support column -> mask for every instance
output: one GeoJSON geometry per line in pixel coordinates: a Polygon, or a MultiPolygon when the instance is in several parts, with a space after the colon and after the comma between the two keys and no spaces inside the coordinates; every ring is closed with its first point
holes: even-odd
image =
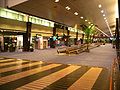
{"type": "Polygon", "coordinates": [[[115,31],[116,37],[116,50],[119,50],[119,20],[120,19],[116,18],[116,33],[115,31]]]}
{"type": "Polygon", "coordinates": [[[68,27],[66,27],[67,33],[67,39],[66,43],[67,41],[67,46],[70,46],[69,42],[69,38],[70,30],[69,32],[68,27]]]}
{"type": "Polygon", "coordinates": [[[81,44],[83,44],[84,38],[84,34],[82,34],[81,44]]]}
{"type": "Polygon", "coordinates": [[[78,32],[76,32],[76,38],[78,41],[78,32]]]}
{"type": "Polygon", "coordinates": [[[76,38],[74,40],[74,44],[77,45],[78,36],[78,32],[76,32],[76,38]]]}
{"type": "Polygon", "coordinates": [[[50,48],[55,48],[55,44],[56,45],[54,40],[53,39],[56,34],[56,27],[53,27],[53,35],[51,39],[50,37],[50,48]]]}
{"type": "Polygon", "coordinates": [[[23,34],[23,51],[29,51],[30,47],[30,41],[31,33],[32,23],[31,22],[27,22],[26,25],[26,33],[23,34]]]}
{"type": "Polygon", "coordinates": [[[53,27],[53,36],[57,35],[56,34],[56,27],[53,27]]]}
{"type": "Polygon", "coordinates": [[[70,32],[68,29],[69,28],[66,28],[67,32],[67,36],[69,36],[70,32]]]}
{"type": "Polygon", "coordinates": [[[119,13],[118,14],[119,18],[116,19],[116,44],[117,56],[119,65],[119,69],[120,71],[120,8],[119,10],[120,4],[120,0],[118,0],[118,11],[119,13]]]}

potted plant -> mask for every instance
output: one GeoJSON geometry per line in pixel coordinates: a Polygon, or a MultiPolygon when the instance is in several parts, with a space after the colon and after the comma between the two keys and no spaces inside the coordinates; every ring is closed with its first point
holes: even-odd
{"type": "Polygon", "coordinates": [[[33,44],[32,42],[30,45],[29,51],[32,52],[34,51],[33,44]]]}
{"type": "Polygon", "coordinates": [[[86,37],[86,41],[87,47],[85,51],[87,52],[91,51],[89,49],[89,44],[91,40],[90,35],[91,35],[95,32],[94,31],[93,27],[94,25],[87,26],[85,25],[83,30],[86,37]]]}

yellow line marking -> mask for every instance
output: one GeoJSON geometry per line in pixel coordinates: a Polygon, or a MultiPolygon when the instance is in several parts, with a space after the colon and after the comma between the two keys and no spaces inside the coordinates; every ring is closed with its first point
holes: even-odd
{"type": "Polygon", "coordinates": [[[3,59],[5,60],[0,60],[0,64],[2,62],[8,61],[12,61],[17,59],[3,59]]]}
{"type": "Polygon", "coordinates": [[[36,65],[42,64],[44,62],[31,62],[33,63],[29,62],[28,64],[22,64],[24,65],[20,64],[20,65],[7,68],[0,69],[0,73],[1,73],[14,70],[22,68],[29,67],[36,65]]]}
{"type": "Polygon", "coordinates": [[[90,70],[86,72],[83,76],[74,83],[73,82],[73,86],[72,84],[67,90],[91,90],[98,77],[102,70],[102,68],[91,68],[90,70]]]}
{"type": "Polygon", "coordinates": [[[52,64],[45,66],[36,68],[31,70],[26,71],[15,74],[7,76],[0,78],[0,85],[13,81],[18,79],[32,75],[36,73],[37,73],[47,70],[52,69],[52,68],[60,66],[62,64],[52,64]]]}
{"type": "Polygon", "coordinates": [[[7,63],[4,63],[0,64],[0,66],[10,65],[11,64],[20,64],[24,62],[29,62],[27,61],[20,60],[16,61],[7,63]]]}
{"type": "Polygon", "coordinates": [[[21,87],[17,88],[17,90],[23,89],[30,90],[40,90],[46,87],[60,79],[71,73],[81,67],[82,66],[70,66],[66,68],[51,74],[42,78],[27,84],[21,87]]]}

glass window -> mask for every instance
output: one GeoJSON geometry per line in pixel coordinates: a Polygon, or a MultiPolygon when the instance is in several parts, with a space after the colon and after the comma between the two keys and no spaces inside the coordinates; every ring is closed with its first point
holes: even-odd
{"type": "Polygon", "coordinates": [[[35,23],[35,20],[32,16],[32,23],[35,23]]]}
{"type": "Polygon", "coordinates": [[[18,14],[14,13],[13,14],[13,18],[16,20],[18,20],[19,16],[18,14]]]}
{"type": "Polygon", "coordinates": [[[36,19],[36,24],[39,24],[39,19],[36,19]]]}
{"type": "Polygon", "coordinates": [[[38,20],[38,24],[41,24],[41,20],[39,18],[38,20]]]}
{"type": "Polygon", "coordinates": [[[12,13],[7,11],[7,17],[5,18],[8,18],[13,19],[12,14],[12,13]]]}
{"type": "Polygon", "coordinates": [[[1,11],[1,17],[6,17],[7,15],[6,16],[6,11],[2,10],[1,11]]]}
{"type": "Polygon", "coordinates": [[[29,18],[29,22],[32,22],[32,18],[30,16],[29,18]]]}
{"type": "MultiPolygon", "coordinates": [[[[21,13],[11,10],[2,8],[0,8],[0,16],[3,17],[12,19],[16,20],[23,21],[27,22],[28,20],[27,16],[29,15],[21,13]]],[[[38,24],[50,27],[54,27],[54,22],[51,22],[51,21],[39,18],[38,17],[30,16],[29,19],[29,21],[35,24],[38,24]]]]}
{"type": "Polygon", "coordinates": [[[19,19],[20,21],[24,21],[24,16],[19,14],[19,19]]]}
{"type": "Polygon", "coordinates": [[[51,26],[50,24],[50,27],[54,27],[54,22],[50,22],[51,26]]]}

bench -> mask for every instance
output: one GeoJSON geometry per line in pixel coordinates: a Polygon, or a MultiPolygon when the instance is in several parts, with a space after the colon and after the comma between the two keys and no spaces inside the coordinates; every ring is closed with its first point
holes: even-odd
{"type": "Polygon", "coordinates": [[[102,44],[99,43],[95,43],[93,44],[98,47],[102,44]]]}
{"type": "Polygon", "coordinates": [[[74,53],[78,54],[79,52],[78,48],[76,47],[68,47],[66,50],[66,54],[74,53]]]}
{"type": "Polygon", "coordinates": [[[83,45],[75,45],[67,48],[66,53],[66,54],[75,53],[77,54],[81,52],[85,51],[85,50],[87,46],[86,44],[81,44],[83,45]]]}
{"type": "Polygon", "coordinates": [[[80,47],[82,51],[85,51],[86,47],[87,49],[87,44],[82,44],[84,45],[80,45],[82,46],[80,47]]]}
{"type": "Polygon", "coordinates": [[[74,45],[70,47],[59,47],[57,50],[58,55],[60,53],[67,53],[65,54],[76,53],[77,54],[84,51],[86,49],[87,45],[85,44],[81,45],[74,45]]]}
{"type": "Polygon", "coordinates": [[[57,50],[58,55],[60,53],[66,53],[66,47],[59,47],[57,50]]]}

